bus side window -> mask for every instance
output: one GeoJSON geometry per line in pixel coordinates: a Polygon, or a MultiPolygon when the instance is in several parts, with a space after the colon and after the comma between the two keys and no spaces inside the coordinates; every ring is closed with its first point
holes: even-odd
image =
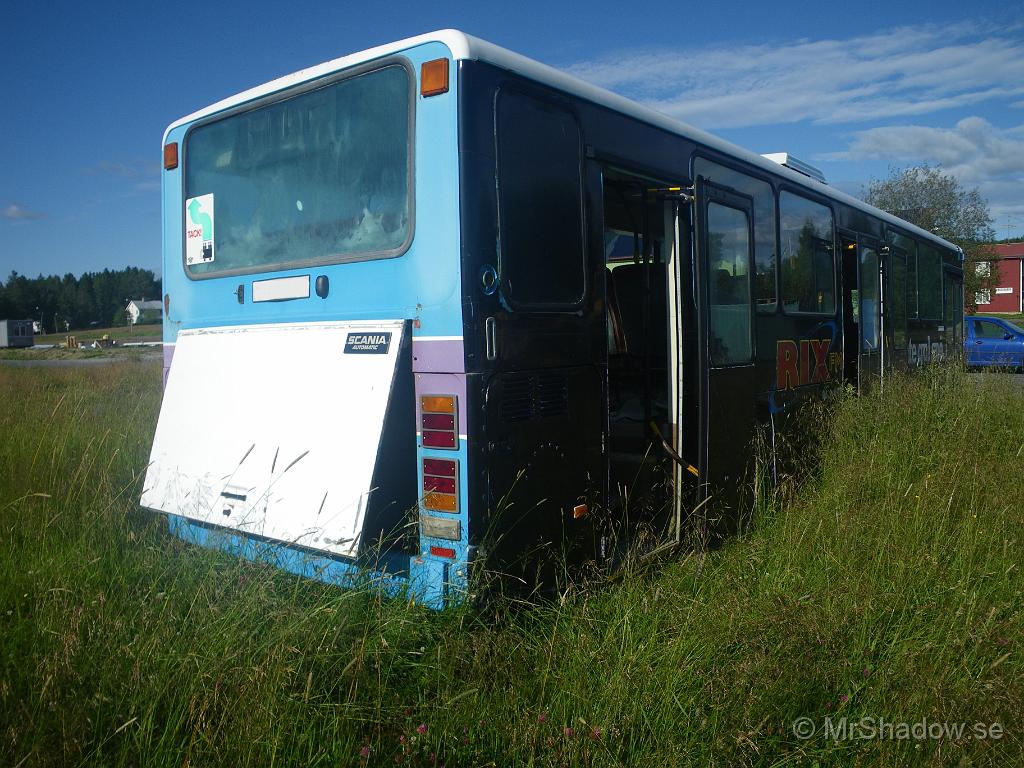
{"type": "Polygon", "coordinates": [[[918,318],[917,242],[911,238],[889,228],[887,235],[888,243],[903,250],[906,255],[906,278],[905,282],[906,314],[908,318],[918,318]]]}
{"type": "Polygon", "coordinates": [[[714,365],[732,365],[750,362],[752,355],[751,335],[750,264],[750,227],[748,217],[744,211],[710,201],[708,209],[709,333],[709,354],[714,365]]]}
{"type": "Polygon", "coordinates": [[[893,345],[896,350],[905,350],[906,346],[907,296],[907,267],[906,256],[903,251],[893,250],[890,259],[889,292],[887,297],[889,302],[887,323],[892,326],[893,336],[893,345]]]}
{"type": "Polygon", "coordinates": [[[501,91],[496,104],[497,159],[499,215],[500,269],[504,291],[515,309],[558,310],[576,308],[583,299],[585,288],[585,262],[582,207],[582,146],[579,126],[574,116],[563,108],[516,91],[501,91]]]}
{"type": "Polygon", "coordinates": [[[833,220],[831,210],[826,206],[790,192],[782,191],[779,197],[782,293],[784,309],[789,313],[807,313],[835,315],[835,269],[833,253],[833,220]]]}
{"type": "Polygon", "coordinates": [[[939,251],[930,245],[920,242],[918,253],[919,315],[923,319],[941,320],[943,314],[942,263],[939,251]]]}

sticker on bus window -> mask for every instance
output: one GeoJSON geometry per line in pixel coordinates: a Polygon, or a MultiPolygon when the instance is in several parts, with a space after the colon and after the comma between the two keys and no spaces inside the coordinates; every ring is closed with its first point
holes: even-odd
{"type": "Polygon", "coordinates": [[[214,243],[214,193],[204,195],[188,199],[185,203],[185,219],[186,265],[193,265],[211,263],[215,260],[214,243]]]}

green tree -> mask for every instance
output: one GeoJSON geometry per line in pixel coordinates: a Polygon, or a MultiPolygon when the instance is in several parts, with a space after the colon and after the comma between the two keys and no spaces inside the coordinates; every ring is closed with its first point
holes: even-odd
{"type": "Polygon", "coordinates": [[[133,267],[115,271],[105,270],[101,273],[86,273],[77,278],[69,273],[62,277],[54,275],[28,278],[13,271],[0,284],[0,318],[31,318],[43,321],[46,332],[65,329],[65,321],[73,329],[88,328],[92,324],[125,325],[124,307],[128,299],[160,299],[160,284],[152,271],[133,267]]]}
{"type": "Polygon", "coordinates": [[[865,201],[960,246],[965,253],[964,274],[965,305],[976,308],[975,296],[977,292],[998,286],[999,276],[997,257],[991,245],[996,236],[987,204],[977,188],[966,189],[955,177],[929,164],[902,169],[892,169],[887,179],[873,179],[864,191],[865,201]],[[979,268],[978,263],[991,262],[991,269],[979,268]]]}

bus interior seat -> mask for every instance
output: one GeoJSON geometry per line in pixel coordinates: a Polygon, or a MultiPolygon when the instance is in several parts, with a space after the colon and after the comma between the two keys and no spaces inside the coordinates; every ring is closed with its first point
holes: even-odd
{"type": "Polygon", "coordinates": [[[610,357],[616,357],[626,352],[626,346],[622,328],[622,323],[611,269],[605,267],[607,319],[608,353],[610,357]]]}
{"type": "Polygon", "coordinates": [[[644,269],[651,269],[650,308],[650,326],[647,338],[652,367],[665,369],[667,360],[667,331],[666,278],[664,265],[655,264],[653,268],[643,264],[622,264],[611,271],[613,291],[609,293],[610,300],[613,295],[626,354],[632,357],[642,358],[644,351],[644,299],[644,269]]]}
{"type": "Polygon", "coordinates": [[[644,412],[644,300],[644,269],[651,269],[650,326],[647,338],[649,345],[649,364],[653,374],[650,378],[653,419],[661,424],[667,417],[667,384],[664,373],[667,369],[667,320],[666,275],[664,264],[651,266],[630,263],[616,266],[608,278],[609,354],[609,415],[611,450],[614,455],[613,462],[625,460],[630,464],[643,460],[649,443],[644,412]]]}

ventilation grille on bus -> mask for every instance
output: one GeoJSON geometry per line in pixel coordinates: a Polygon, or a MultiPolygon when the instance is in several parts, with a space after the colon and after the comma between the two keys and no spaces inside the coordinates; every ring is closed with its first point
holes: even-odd
{"type": "Polygon", "coordinates": [[[520,375],[505,379],[502,406],[502,417],[507,422],[519,422],[539,418],[550,418],[567,414],[568,387],[566,376],[561,373],[539,373],[531,375],[520,375]]]}

